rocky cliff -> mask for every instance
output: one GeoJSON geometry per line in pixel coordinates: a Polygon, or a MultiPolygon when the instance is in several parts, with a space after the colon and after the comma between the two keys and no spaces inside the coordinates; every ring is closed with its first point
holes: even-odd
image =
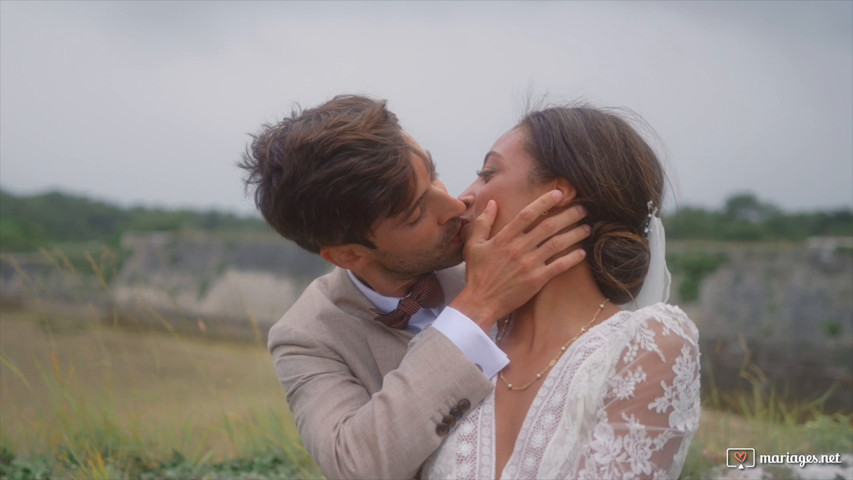
{"type": "Polygon", "coordinates": [[[829,405],[853,411],[853,238],[816,238],[804,243],[774,244],[696,242],[674,243],[667,248],[674,267],[674,283],[672,303],[679,303],[696,323],[700,331],[703,360],[704,387],[709,388],[712,380],[722,391],[750,389],[754,383],[765,389],[776,387],[777,393],[790,392],[791,396],[804,400],[815,398],[834,388],[829,405]],[[698,281],[698,298],[694,301],[683,301],[685,282],[690,282],[689,273],[679,272],[678,265],[691,258],[714,258],[717,266],[698,281]]]}
{"type": "MultiPolygon", "coordinates": [[[[702,341],[704,387],[714,384],[723,390],[749,388],[749,379],[762,381],[763,388],[789,389],[794,396],[804,399],[815,397],[834,387],[831,404],[853,410],[853,238],[828,238],[799,243],[669,242],[668,257],[673,274],[673,294],[670,303],[679,304],[698,325],[702,341]]],[[[0,294],[6,300],[58,299],[88,303],[104,310],[104,316],[142,323],[168,323],[172,328],[199,329],[211,334],[264,338],[267,328],[278,319],[311,280],[331,268],[324,261],[275,236],[211,236],[159,234],[124,238],[124,247],[129,255],[106,286],[78,272],[71,276],[56,262],[30,257],[5,256],[2,263],[0,294]]]]}

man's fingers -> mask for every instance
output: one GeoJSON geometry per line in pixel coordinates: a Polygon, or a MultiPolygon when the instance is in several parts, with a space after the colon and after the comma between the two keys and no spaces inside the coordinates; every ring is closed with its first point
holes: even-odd
{"type": "Polygon", "coordinates": [[[491,235],[491,229],[496,217],[497,205],[494,200],[489,200],[483,212],[475,219],[471,235],[467,243],[473,245],[479,244],[489,239],[491,235]]]}
{"type": "Polygon", "coordinates": [[[538,248],[538,259],[549,263],[553,260],[552,258],[588,237],[592,229],[587,225],[580,225],[570,230],[553,236],[543,242],[538,248]]]}
{"type": "Polygon", "coordinates": [[[535,200],[519,212],[496,236],[513,238],[521,234],[542,217],[549,210],[557,205],[564,194],[558,190],[552,190],[535,200]]]}
{"type": "Polygon", "coordinates": [[[545,266],[544,273],[545,278],[552,278],[581,263],[586,256],[586,252],[582,248],[578,248],[556,258],[551,262],[545,266]]]}
{"type": "Polygon", "coordinates": [[[581,221],[586,215],[586,210],[583,206],[577,205],[561,212],[554,216],[543,221],[530,231],[530,238],[538,244],[542,243],[555,234],[581,221]]]}

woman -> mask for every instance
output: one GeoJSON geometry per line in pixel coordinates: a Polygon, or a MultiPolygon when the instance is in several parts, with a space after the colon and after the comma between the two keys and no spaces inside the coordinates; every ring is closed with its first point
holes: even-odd
{"type": "Polygon", "coordinates": [[[498,325],[495,340],[512,361],[498,376],[494,393],[462,421],[423,468],[425,478],[677,478],[699,419],[699,353],[696,327],[679,308],[662,303],[668,293],[668,273],[663,262],[663,231],[656,213],[664,194],[664,172],[652,149],[626,121],[611,113],[588,107],[556,107],[530,113],[515,128],[501,137],[487,155],[477,180],[460,197],[468,206],[467,218],[475,218],[492,199],[500,206],[493,229],[497,230],[533,199],[554,188],[564,193],[561,209],[583,204],[592,233],[582,246],[588,254],[584,262],[550,281],[537,296],[498,325]],[[648,296],[657,296],[657,302],[633,312],[618,305],[649,304],[648,296]]]}

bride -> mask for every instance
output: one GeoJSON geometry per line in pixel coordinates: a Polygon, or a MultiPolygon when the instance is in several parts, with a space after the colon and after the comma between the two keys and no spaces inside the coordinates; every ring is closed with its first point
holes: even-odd
{"type": "Polygon", "coordinates": [[[497,377],[495,390],[479,407],[461,420],[439,449],[424,465],[421,477],[473,479],[556,478],[677,478],[700,419],[698,329],[679,308],[663,303],[668,295],[669,275],[664,262],[663,229],[656,214],[662,200],[665,178],[660,162],[646,142],[624,119],[610,112],[581,106],[548,108],[528,114],[516,127],[501,137],[487,154],[477,180],[459,197],[469,206],[465,218],[474,219],[493,199],[500,206],[492,231],[497,231],[523,207],[549,190],[558,189],[564,193],[561,208],[583,205],[592,234],[581,245],[587,253],[585,261],[550,281],[534,298],[498,324],[495,340],[512,361],[497,377]]]}

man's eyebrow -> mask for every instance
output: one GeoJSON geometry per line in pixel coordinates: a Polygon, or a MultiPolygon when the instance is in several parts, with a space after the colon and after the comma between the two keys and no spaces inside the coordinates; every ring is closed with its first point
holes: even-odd
{"type": "MultiPolygon", "coordinates": [[[[417,154],[424,161],[424,165],[429,173],[431,181],[436,181],[437,175],[432,156],[429,150],[423,150],[424,155],[417,154]]],[[[427,193],[430,191],[428,187],[420,196],[406,211],[398,225],[404,224],[414,212],[423,202],[427,193]]]]}
{"type": "Polygon", "coordinates": [[[430,151],[428,150],[424,150],[426,157],[426,163],[427,169],[430,175],[431,180],[434,180],[438,178],[438,175],[436,170],[434,161],[430,151]]]}

